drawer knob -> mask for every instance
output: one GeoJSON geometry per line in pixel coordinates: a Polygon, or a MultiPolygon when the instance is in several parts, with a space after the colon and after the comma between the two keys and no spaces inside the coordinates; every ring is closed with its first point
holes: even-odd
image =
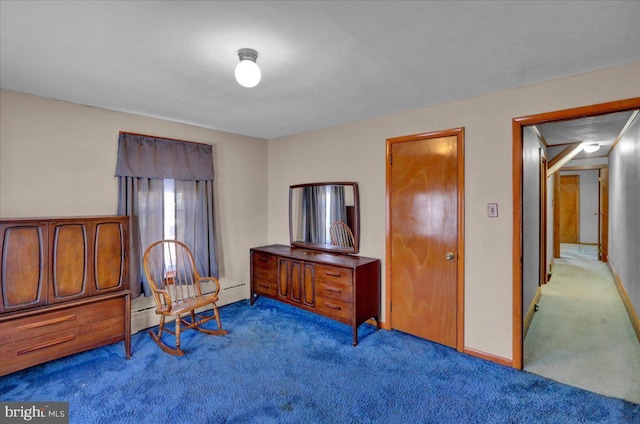
{"type": "Polygon", "coordinates": [[[326,291],[336,293],[342,293],[342,290],[336,288],[330,287],[326,287],[326,291]]]}
{"type": "Polygon", "coordinates": [[[328,303],[324,305],[327,305],[325,306],[331,309],[338,310],[338,311],[342,309],[342,308],[336,305],[335,305],[328,303]]]}
{"type": "Polygon", "coordinates": [[[325,274],[329,276],[337,277],[341,277],[341,274],[336,272],[332,272],[326,271],[325,274]]]}

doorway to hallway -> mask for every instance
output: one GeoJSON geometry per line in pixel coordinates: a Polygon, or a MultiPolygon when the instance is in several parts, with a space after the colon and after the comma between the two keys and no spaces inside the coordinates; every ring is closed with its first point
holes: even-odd
{"type": "MultiPolygon", "coordinates": [[[[513,171],[514,209],[513,262],[513,367],[523,369],[524,342],[525,304],[523,300],[524,266],[527,262],[534,263],[543,263],[543,261],[532,261],[523,249],[524,242],[523,229],[523,186],[530,186],[532,181],[524,181],[523,173],[524,165],[524,145],[523,128],[559,122],[567,122],[575,120],[576,129],[587,132],[599,118],[622,112],[628,112],[627,118],[630,123],[638,113],[634,113],[640,106],[640,98],[626,100],[542,114],[513,119],[513,171]]],[[[549,157],[549,169],[554,168],[554,173],[581,151],[583,142],[570,143],[556,158],[549,157]]],[[[603,243],[603,250],[606,249],[607,228],[602,222],[603,217],[599,217],[601,223],[598,232],[598,237],[603,243]]],[[[560,247],[559,238],[549,240],[549,245],[553,245],[554,255],[557,259],[560,255],[560,247]]],[[[540,256],[542,249],[536,250],[532,253],[540,256]]],[[[600,201],[608,201],[608,199],[601,197],[600,201]]],[[[556,223],[549,223],[551,229],[556,223]]],[[[550,260],[546,260],[544,264],[549,265],[550,260]]],[[[541,292],[542,284],[537,287],[541,292]]],[[[542,225],[542,219],[538,225],[542,225]]],[[[601,179],[603,174],[601,169],[601,179]]]]}

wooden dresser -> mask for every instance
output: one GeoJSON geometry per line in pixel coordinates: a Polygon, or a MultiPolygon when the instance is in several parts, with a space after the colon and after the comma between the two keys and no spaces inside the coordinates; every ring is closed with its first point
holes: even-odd
{"type": "Polygon", "coordinates": [[[271,245],[251,249],[251,292],[250,303],[253,304],[256,295],[269,297],[333,319],[351,326],[353,330],[353,345],[357,346],[358,338],[357,333],[359,325],[371,318],[375,319],[379,329],[380,289],[380,263],[378,259],[329,253],[283,245],[271,245]]]}
{"type": "Polygon", "coordinates": [[[131,358],[131,300],[128,288],[128,217],[114,216],[20,219],[1,219],[0,225],[0,376],[44,362],[107,344],[124,341],[126,358],[131,358]]]}

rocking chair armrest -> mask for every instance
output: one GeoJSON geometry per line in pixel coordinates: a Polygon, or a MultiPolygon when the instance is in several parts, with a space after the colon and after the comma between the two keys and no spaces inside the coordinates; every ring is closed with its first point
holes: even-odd
{"type": "MultiPolygon", "coordinates": [[[[159,295],[162,295],[164,298],[165,304],[163,309],[167,310],[166,311],[166,312],[170,312],[172,307],[172,302],[171,297],[168,291],[166,290],[153,290],[154,293],[159,302],[159,295]]],[[[160,307],[160,305],[157,306],[160,307]]]]}
{"type": "Polygon", "coordinates": [[[215,284],[215,289],[213,293],[212,294],[216,295],[219,293],[220,289],[220,284],[218,280],[214,277],[199,277],[198,280],[199,285],[198,283],[199,288],[202,282],[209,281],[213,281],[215,284]]]}

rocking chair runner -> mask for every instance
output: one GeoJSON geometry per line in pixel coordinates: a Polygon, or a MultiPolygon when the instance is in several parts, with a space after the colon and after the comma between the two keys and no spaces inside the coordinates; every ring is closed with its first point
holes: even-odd
{"type": "Polygon", "coordinates": [[[164,351],[172,355],[179,356],[184,355],[184,351],[180,348],[180,332],[191,328],[209,335],[223,335],[228,333],[222,328],[216,303],[220,286],[218,280],[213,277],[201,277],[196,270],[195,263],[192,253],[184,243],[173,240],[161,240],[150,245],[146,250],[143,256],[143,267],[156,303],[156,314],[160,315],[160,322],[157,334],[149,330],[150,336],[164,351]],[[166,345],[162,340],[163,330],[175,335],[175,348],[166,345]],[[215,288],[211,294],[203,294],[201,284],[204,280],[214,282],[215,288]],[[165,317],[176,317],[175,332],[165,327],[165,317]],[[209,330],[200,326],[213,319],[217,321],[218,330],[209,330]],[[206,315],[197,314],[196,309],[211,306],[213,310],[213,315],[206,315]]]}

